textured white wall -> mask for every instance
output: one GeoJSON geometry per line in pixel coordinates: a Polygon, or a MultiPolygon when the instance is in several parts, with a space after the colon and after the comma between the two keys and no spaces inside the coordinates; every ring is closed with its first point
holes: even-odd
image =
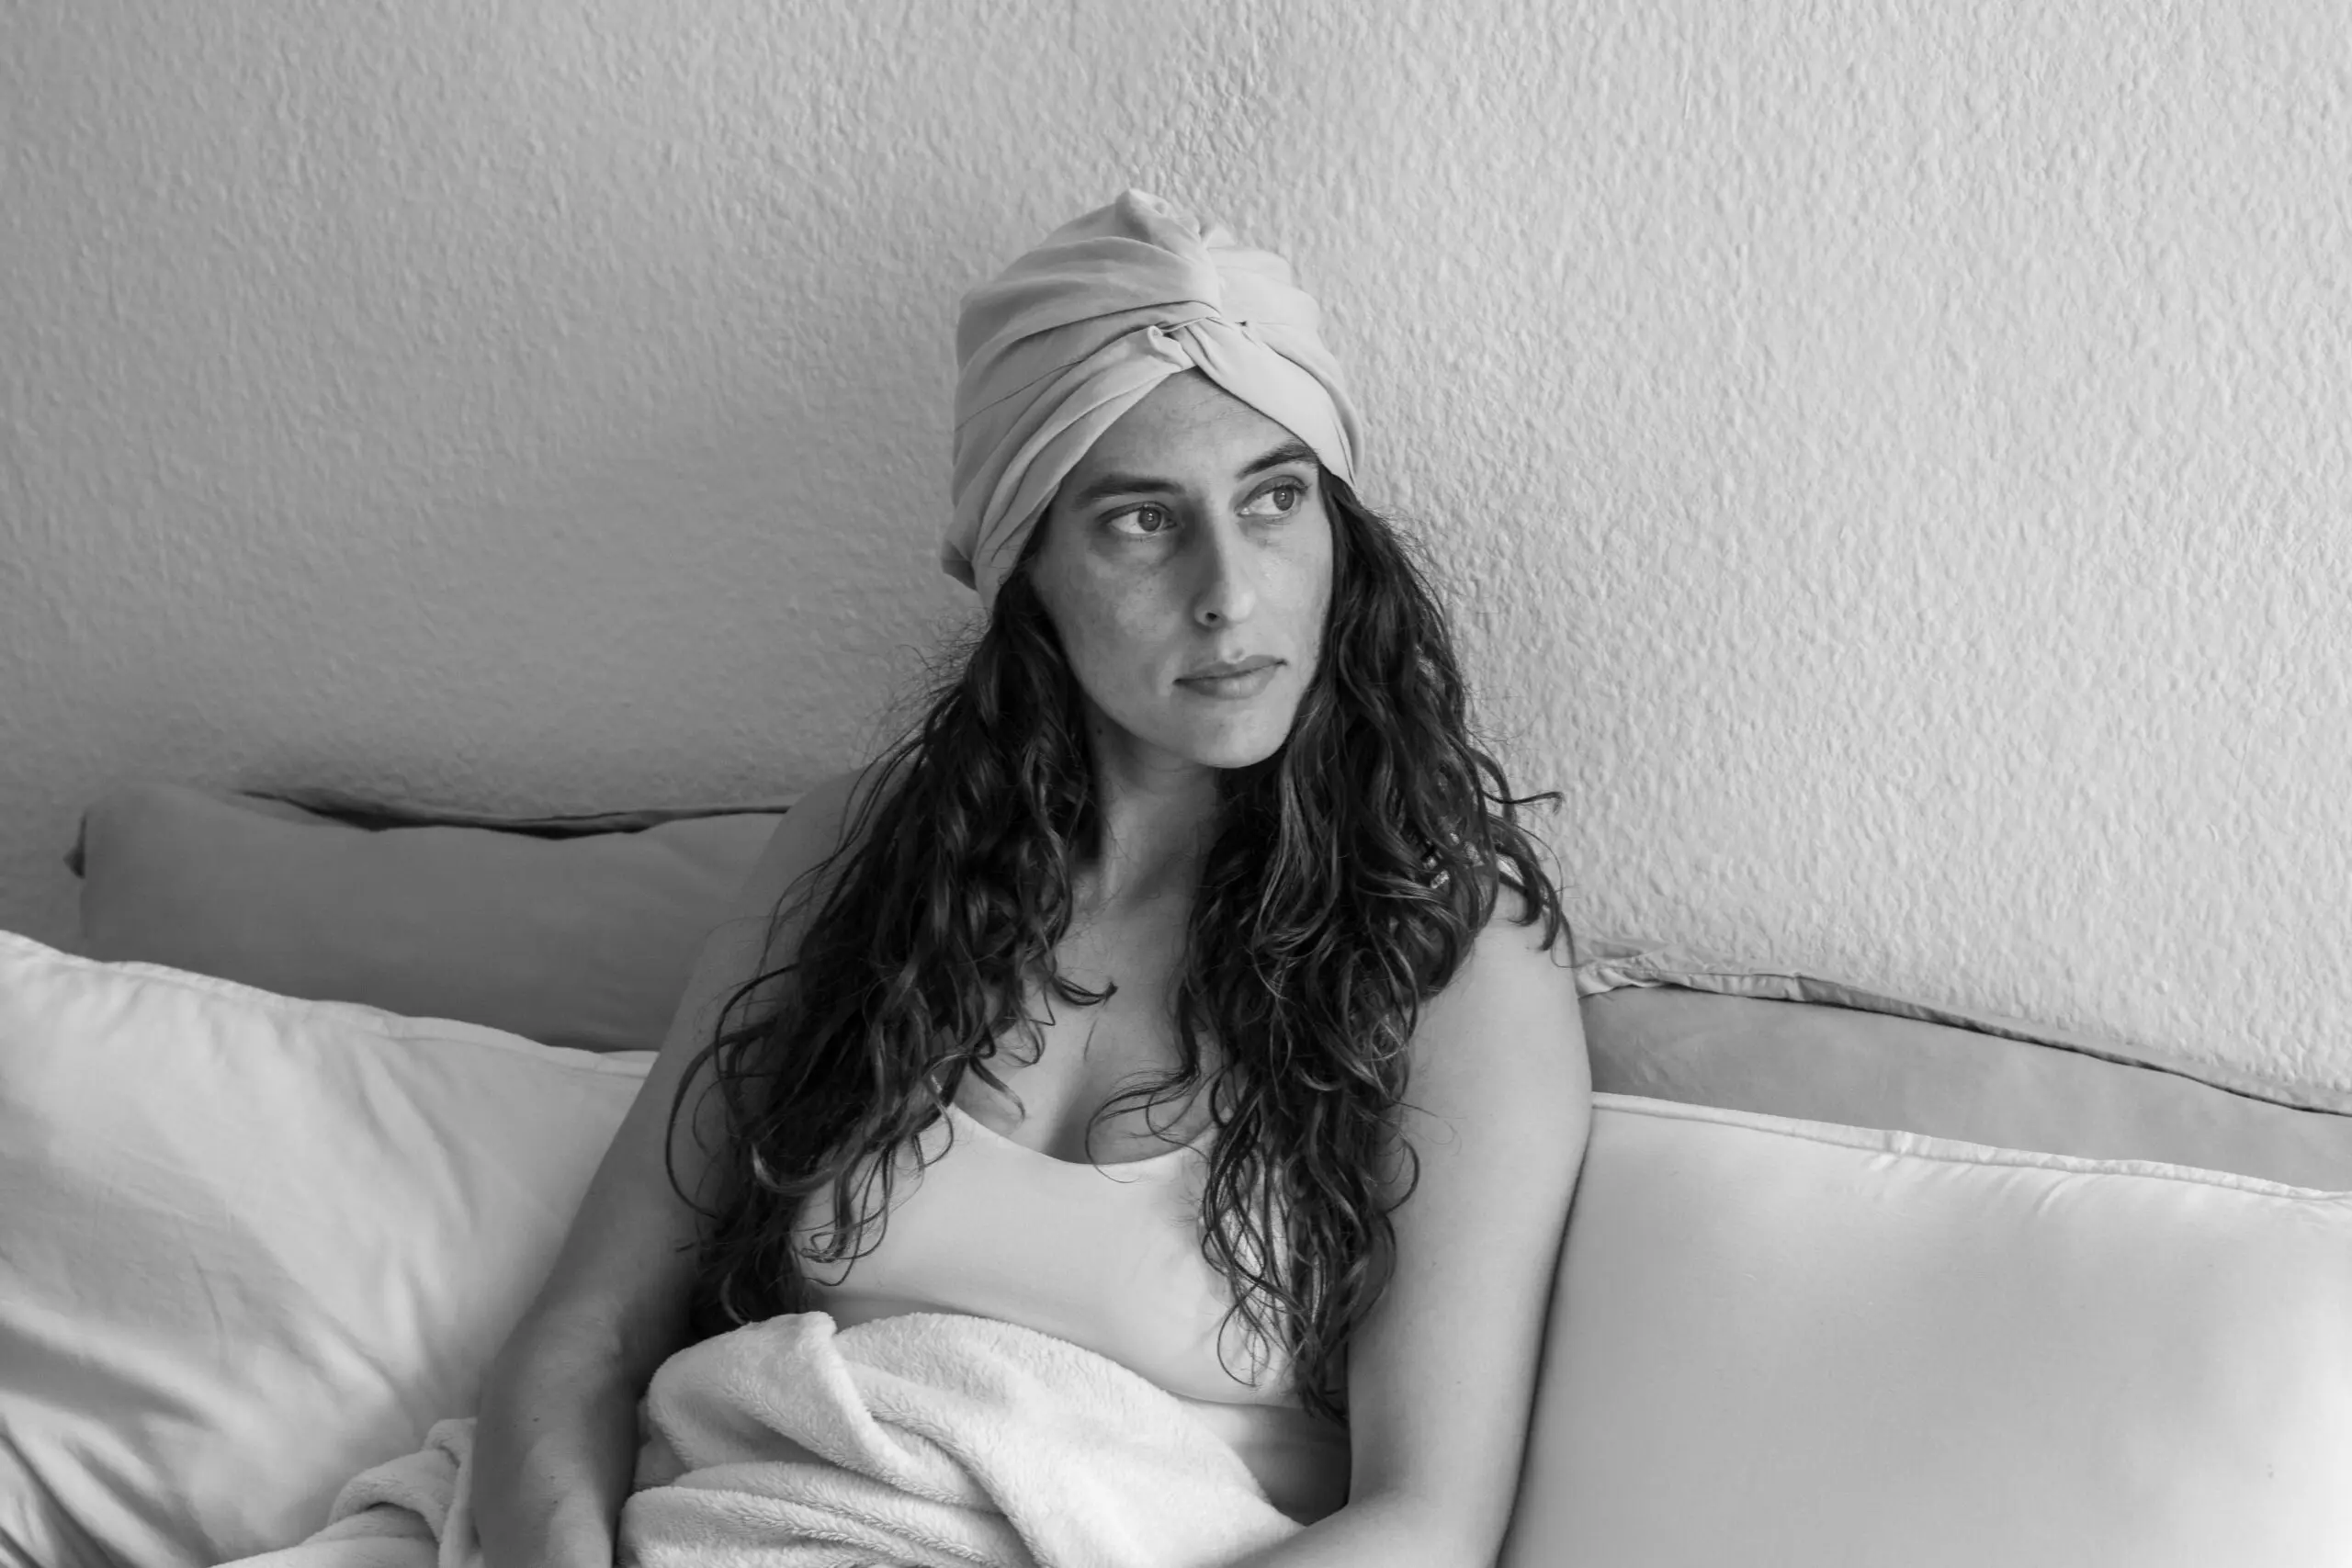
{"type": "Polygon", "coordinates": [[[14,0],[0,20],[0,923],[70,943],[73,886],[58,863],[83,802],[124,778],[345,784],[477,807],[571,809],[773,796],[863,752],[896,682],[973,602],[937,570],[956,296],[1057,222],[1133,182],[1185,199],[1291,255],[1327,305],[1375,434],[1369,498],[1427,525],[1456,581],[1480,705],[1519,789],[1564,788],[1569,809],[1545,820],[1581,917],[2339,1084],[2350,1083],[2352,616],[2352,24],[2335,0],[2075,5],[1568,0],[769,4],[14,0]]]}

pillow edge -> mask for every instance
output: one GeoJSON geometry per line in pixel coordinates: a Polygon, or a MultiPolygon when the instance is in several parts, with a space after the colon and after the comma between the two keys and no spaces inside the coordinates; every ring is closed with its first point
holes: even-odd
{"type": "Polygon", "coordinates": [[[2352,1190],[2304,1187],[2237,1172],[2157,1160],[2094,1157],[2021,1148],[1895,1129],[1792,1117],[1611,1091],[1594,1091],[1593,1109],[1663,1121],[1707,1122],[1887,1156],[1977,1167],[1997,1166],[2096,1175],[2131,1176],[2228,1189],[2302,1203],[2317,1201],[2352,1205],[2352,1190]]]}

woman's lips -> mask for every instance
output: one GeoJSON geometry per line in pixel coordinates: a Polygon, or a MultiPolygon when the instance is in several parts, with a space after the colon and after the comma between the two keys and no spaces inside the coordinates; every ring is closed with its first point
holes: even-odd
{"type": "Polygon", "coordinates": [[[1257,695],[1269,685],[1281,666],[1277,660],[1245,673],[1220,677],[1179,679],[1178,684],[1202,695],[1226,699],[1241,699],[1257,695]]]}

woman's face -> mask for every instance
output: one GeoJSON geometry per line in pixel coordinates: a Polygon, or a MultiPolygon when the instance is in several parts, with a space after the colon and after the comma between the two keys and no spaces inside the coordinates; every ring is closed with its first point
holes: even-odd
{"type": "Polygon", "coordinates": [[[1264,760],[1282,746],[1317,664],[1332,588],[1332,533],[1315,456],[1286,429],[1193,371],[1168,378],[1100,437],[1059,487],[1040,525],[1046,535],[1028,570],[1090,707],[1099,760],[1149,773],[1196,766],[1236,768],[1264,760]],[[1277,661],[1234,692],[1186,682],[1186,677],[1211,663],[1277,661]],[[1102,757],[1105,742],[1124,754],[1102,757]]]}

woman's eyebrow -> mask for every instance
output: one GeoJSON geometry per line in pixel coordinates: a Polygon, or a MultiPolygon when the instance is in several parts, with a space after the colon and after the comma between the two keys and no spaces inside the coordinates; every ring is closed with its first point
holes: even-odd
{"type": "MultiPolygon", "coordinates": [[[[1180,488],[1162,478],[1116,472],[1099,476],[1071,494],[1070,504],[1080,508],[1110,496],[1170,491],[1180,488]]],[[[1243,479],[1287,464],[1317,462],[1313,449],[1304,443],[1294,439],[1273,448],[1245,464],[1236,476],[1243,479]]]]}

